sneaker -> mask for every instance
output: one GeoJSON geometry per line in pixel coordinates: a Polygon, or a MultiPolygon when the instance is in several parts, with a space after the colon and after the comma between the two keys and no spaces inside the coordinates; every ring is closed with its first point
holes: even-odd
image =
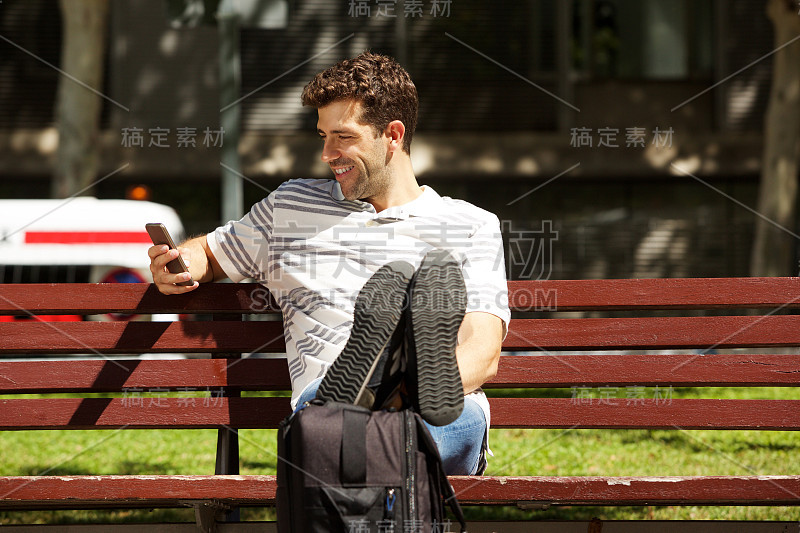
{"type": "Polygon", "coordinates": [[[407,306],[401,321],[398,325],[390,345],[382,357],[382,361],[375,373],[370,386],[374,392],[374,397],[372,406],[373,410],[387,409],[391,407],[398,409],[406,405],[403,401],[403,385],[406,372],[405,355],[405,343],[407,312],[407,306]]]}
{"type": "Polygon", "coordinates": [[[319,387],[316,397],[321,400],[363,405],[371,408],[373,394],[367,387],[385,349],[390,342],[403,314],[406,304],[407,288],[414,271],[412,265],[399,261],[386,264],[377,270],[361,289],[355,302],[354,321],[350,336],[343,350],[327,371],[319,387]]]}
{"type": "Polygon", "coordinates": [[[457,335],[465,313],[467,302],[466,289],[460,266],[446,250],[436,249],[426,255],[410,284],[410,304],[406,345],[407,374],[406,385],[411,403],[425,421],[435,426],[447,425],[457,419],[463,410],[464,392],[455,354],[457,335]]]}

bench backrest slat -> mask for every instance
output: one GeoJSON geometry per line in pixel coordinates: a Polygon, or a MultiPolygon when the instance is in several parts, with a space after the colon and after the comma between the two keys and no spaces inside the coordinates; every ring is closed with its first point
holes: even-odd
{"type": "MultiPolygon", "coordinates": [[[[512,309],[528,311],[537,309],[568,311],[647,309],[719,309],[752,308],[757,309],[800,308],[800,278],[769,277],[765,278],[712,278],[509,281],[509,303],[512,309]]],[[[128,313],[239,313],[243,311],[256,313],[274,311],[276,307],[264,287],[258,284],[209,284],[196,291],[180,296],[162,296],[151,284],[0,284],[0,314],[25,314],[25,310],[38,314],[97,314],[111,309],[128,313]]]]}
{"type": "Polygon", "coordinates": [[[509,281],[509,304],[514,309],[520,310],[551,309],[554,305],[560,311],[651,309],[720,309],[743,308],[767,309],[800,307],[800,278],[787,278],[775,277],[755,278],[681,278],[523,281],[509,281]]]}
{"type": "MultiPolygon", "coordinates": [[[[491,398],[492,428],[560,428],[583,429],[597,428],[698,429],[727,429],[800,430],[800,400],[748,400],[670,399],[664,390],[664,396],[630,399],[622,398],[577,400],[570,398],[491,398]]],[[[0,430],[47,429],[177,428],[192,429],[230,427],[238,429],[275,428],[289,412],[289,399],[284,397],[227,398],[221,397],[195,398],[170,398],[162,396],[131,395],[121,398],[45,398],[0,400],[0,430]]]]}
{"type": "MultiPolygon", "coordinates": [[[[586,386],[590,387],[613,386],[797,386],[800,382],[800,356],[792,354],[698,354],[592,355],[568,355],[502,356],[498,373],[484,388],[533,388],[586,386]]],[[[285,359],[243,359],[116,360],[4,361],[0,361],[0,393],[124,392],[133,389],[149,390],[200,391],[229,386],[244,390],[285,391],[291,387],[285,359]]]]}
{"type": "Polygon", "coordinates": [[[236,321],[224,322],[202,321],[170,322],[98,322],[92,321],[51,323],[34,321],[35,322],[0,323],[0,353],[40,354],[45,353],[59,354],[76,353],[100,355],[145,353],[150,352],[177,353],[226,353],[245,352],[284,353],[285,349],[282,323],[278,321],[266,322],[246,322],[236,321]]]}
{"type": "Polygon", "coordinates": [[[188,392],[194,390],[203,391],[229,386],[244,390],[283,391],[289,390],[290,382],[285,359],[189,359],[167,360],[84,360],[32,361],[0,361],[0,393],[18,393],[121,392],[137,389],[145,390],[159,389],[188,392]]]}
{"type": "Polygon", "coordinates": [[[547,350],[680,349],[709,349],[799,346],[800,342],[800,315],[775,315],[767,316],[654,317],[622,318],[540,319],[512,320],[507,337],[503,345],[507,349],[547,350]]]}
{"type": "Polygon", "coordinates": [[[121,313],[210,313],[275,312],[276,307],[271,307],[271,300],[265,288],[258,284],[237,284],[221,283],[204,285],[202,289],[183,295],[164,296],[151,284],[0,284],[0,315],[28,314],[102,314],[111,309],[121,313]]]}
{"type": "MultiPolygon", "coordinates": [[[[800,345],[800,315],[761,316],[663,317],[558,319],[513,319],[503,345],[505,349],[535,351],[540,350],[643,349],[783,347],[800,345]]],[[[0,323],[0,353],[72,353],[125,354],[151,352],[180,353],[214,353],[251,352],[282,353],[285,349],[281,322],[190,322],[65,322],[56,324],[37,322],[0,323]]]]}
{"type": "Polygon", "coordinates": [[[637,428],[682,430],[697,429],[725,429],[800,430],[800,400],[686,399],[671,399],[669,391],[661,390],[657,398],[651,391],[646,397],[636,398],[498,398],[490,400],[492,411],[492,428],[516,428],[633,429],[637,428]]]}

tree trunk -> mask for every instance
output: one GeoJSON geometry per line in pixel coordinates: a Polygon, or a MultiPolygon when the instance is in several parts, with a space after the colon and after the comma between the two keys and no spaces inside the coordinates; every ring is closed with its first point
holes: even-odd
{"type": "MultiPolygon", "coordinates": [[[[796,201],[798,181],[798,162],[800,158],[800,39],[773,54],[773,71],[771,93],[765,121],[762,169],[757,210],[764,218],[757,219],[754,245],[751,258],[751,276],[777,276],[798,275],[798,266],[795,262],[794,250],[797,245],[796,212],[796,201]]],[[[800,35],[800,14],[795,0],[768,0],[767,12],[774,26],[776,49],[800,35]]]]}
{"type": "Polygon", "coordinates": [[[99,124],[103,98],[85,86],[101,93],[104,68],[105,39],[109,5],[107,0],[59,0],[63,24],[61,69],[74,79],[62,74],[59,81],[55,122],[60,136],[50,196],[56,198],[65,198],[80,192],[88,194],[91,185],[96,179],[100,156],[99,124]]]}

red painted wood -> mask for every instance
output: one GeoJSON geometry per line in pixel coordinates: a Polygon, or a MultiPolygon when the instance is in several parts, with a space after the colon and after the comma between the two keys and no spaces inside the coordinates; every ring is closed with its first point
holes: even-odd
{"type": "Polygon", "coordinates": [[[770,316],[661,317],[625,318],[539,319],[512,320],[503,347],[509,349],[537,351],[567,349],[611,349],[710,348],[739,348],[800,346],[800,315],[774,315],[770,316]]]}
{"type": "MultiPolygon", "coordinates": [[[[42,429],[275,427],[289,411],[288,398],[164,398],[159,390],[234,385],[247,389],[285,388],[288,384],[285,361],[176,360],[172,361],[0,362],[0,392],[126,390],[123,398],[45,398],[0,400],[0,429],[42,429]]],[[[800,429],[800,400],[719,400],[671,399],[665,386],[661,397],[599,398],[491,398],[493,427],[530,428],[800,429]]],[[[513,320],[505,348],[542,354],[546,350],[700,348],[800,346],[800,317],[791,315],[762,316],[609,318],[513,320]]],[[[562,504],[664,504],[798,505],[800,476],[762,477],[657,478],[541,477],[452,479],[463,503],[510,503],[528,501],[562,504]]],[[[489,386],[648,385],[797,385],[799,373],[796,355],[584,356],[552,354],[534,357],[504,357],[498,375],[489,386]]],[[[740,278],[732,279],[609,280],[510,282],[512,306],[528,311],[537,302],[558,311],[583,310],[759,308],[769,310],[800,307],[799,278],[740,278]]],[[[192,352],[207,353],[284,351],[281,322],[233,322],[43,324],[33,322],[0,324],[0,353],[87,353],[192,352]]],[[[274,478],[263,476],[98,476],[54,478],[0,478],[0,507],[171,506],[194,500],[217,500],[250,504],[274,502],[274,478]]],[[[266,290],[255,284],[211,284],[179,297],[161,295],[147,284],[66,285],[0,285],[0,315],[117,312],[235,313],[264,310],[269,305],[266,290]]]]}
{"type": "MultiPolygon", "coordinates": [[[[767,309],[800,307],[800,278],[719,278],[509,281],[509,301],[512,308],[520,310],[553,310],[696,309],[739,308],[745,307],[767,309]]],[[[256,311],[264,310],[270,300],[264,288],[258,284],[207,284],[188,294],[179,296],[163,296],[150,284],[0,284],[0,314],[16,314],[26,309],[39,314],[100,314],[111,309],[127,313],[174,312],[178,313],[256,311]]]]}
{"type": "Polygon", "coordinates": [[[602,398],[599,392],[593,391],[596,397],[584,398],[491,398],[492,428],[574,428],[623,429],[645,428],[652,429],[731,429],[800,430],[800,400],[677,399],[670,399],[669,388],[659,391],[658,399],[653,391],[645,397],[626,398],[626,390],[619,391],[622,398],[602,398]]]}
{"type": "Polygon", "coordinates": [[[249,352],[281,353],[285,351],[282,323],[278,322],[94,322],[54,323],[33,322],[15,323],[0,323],[0,353],[45,354],[83,353],[96,355],[129,354],[153,352],[176,353],[216,353],[249,352]]]}
{"type": "MultiPolygon", "coordinates": [[[[487,504],[543,503],[557,505],[796,505],[800,502],[800,476],[624,477],[543,477],[452,476],[450,480],[461,504],[487,504]]],[[[17,509],[59,507],[78,508],[95,507],[178,506],[194,501],[212,500],[243,505],[274,505],[276,493],[276,476],[253,475],[241,476],[203,476],[136,475],[132,476],[0,476],[0,507],[17,509]]]]}
{"type": "MultiPolygon", "coordinates": [[[[762,316],[670,317],[576,319],[513,319],[503,345],[505,349],[533,351],[568,349],[627,349],[768,347],[800,346],[800,315],[762,316]]],[[[64,323],[21,322],[17,323],[0,323],[0,353],[75,353],[118,354],[152,352],[186,353],[265,352],[281,353],[285,349],[281,322],[115,322],[86,322],[64,323]]]]}
{"type": "Polygon", "coordinates": [[[176,428],[195,429],[229,427],[237,429],[250,428],[277,428],[280,421],[290,413],[289,398],[280,397],[236,398],[211,397],[205,398],[167,398],[158,392],[146,394],[130,391],[122,398],[60,398],[12,399],[0,400],[0,430],[65,429],[118,429],[176,428]]]}
{"type": "Polygon", "coordinates": [[[509,355],[501,357],[497,375],[482,387],[487,388],[522,387],[560,387],[576,385],[591,386],[618,385],[728,386],[800,386],[800,356],[793,354],[771,355],[759,354],[712,354],[700,355],[696,354],[620,355],[542,355],[518,356],[509,355]]]}
{"type": "Polygon", "coordinates": [[[24,314],[26,310],[34,314],[102,314],[112,310],[117,312],[142,314],[159,313],[216,313],[235,312],[257,313],[277,309],[265,288],[257,283],[234,284],[226,283],[204,284],[192,292],[182,295],[163,295],[151,284],[65,284],[0,284],[0,314],[24,314]]]}
{"type": "MultiPolygon", "coordinates": [[[[497,376],[484,385],[484,389],[518,387],[531,388],[585,386],[597,387],[607,386],[795,386],[800,385],[800,356],[787,354],[629,355],[568,355],[501,356],[497,376]]],[[[0,361],[0,393],[109,392],[130,388],[184,390],[233,386],[245,390],[289,390],[291,386],[285,359],[252,359],[122,360],[0,361]]]]}
{"type": "Polygon", "coordinates": [[[513,504],[519,502],[538,502],[559,505],[790,505],[797,505],[800,501],[800,476],[696,477],[545,477],[538,476],[524,477],[472,477],[459,476],[450,478],[459,502],[466,504],[490,503],[495,504],[513,504]]]}
{"type": "Polygon", "coordinates": [[[150,389],[154,388],[186,391],[190,389],[203,390],[227,386],[234,386],[243,390],[289,390],[291,386],[285,359],[185,359],[181,360],[74,360],[48,361],[0,361],[0,392],[28,393],[79,392],[108,392],[134,388],[150,389]]]}
{"type": "Polygon", "coordinates": [[[0,477],[0,508],[9,507],[16,509],[57,507],[76,508],[111,507],[124,503],[124,507],[149,506],[166,506],[181,507],[194,500],[218,500],[222,502],[235,502],[241,504],[274,504],[276,489],[276,476],[242,476],[220,475],[172,476],[166,475],[138,476],[60,476],[0,477]]]}
{"type": "Polygon", "coordinates": [[[749,308],[773,309],[781,307],[794,308],[800,307],[800,278],[792,277],[787,278],[772,277],[768,278],[685,278],[521,281],[509,281],[509,302],[511,307],[520,310],[550,310],[569,311],[576,310],[675,309],[698,309],[749,308]]]}
{"type": "MultiPolygon", "coordinates": [[[[647,397],[631,398],[590,398],[582,400],[567,398],[490,398],[493,428],[599,428],[622,429],[644,428],[653,429],[733,429],[800,430],[800,400],[748,400],[670,399],[668,390],[664,390],[657,400],[651,392],[647,397]]],[[[160,392],[128,391],[123,398],[48,398],[0,400],[0,429],[27,430],[35,429],[186,428],[212,428],[228,426],[235,428],[276,428],[281,420],[289,413],[288,398],[198,398],[192,399],[166,398],[160,392]]]]}

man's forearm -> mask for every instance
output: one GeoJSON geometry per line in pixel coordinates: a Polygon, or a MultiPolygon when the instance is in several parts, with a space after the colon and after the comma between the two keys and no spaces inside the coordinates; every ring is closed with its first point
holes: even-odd
{"type": "Polygon", "coordinates": [[[474,312],[466,315],[458,334],[459,343],[456,349],[456,355],[465,395],[477,389],[487,381],[495,376],[497,371],[502,341],[502,321],[496,316],[486,313],[474,312]]]}

